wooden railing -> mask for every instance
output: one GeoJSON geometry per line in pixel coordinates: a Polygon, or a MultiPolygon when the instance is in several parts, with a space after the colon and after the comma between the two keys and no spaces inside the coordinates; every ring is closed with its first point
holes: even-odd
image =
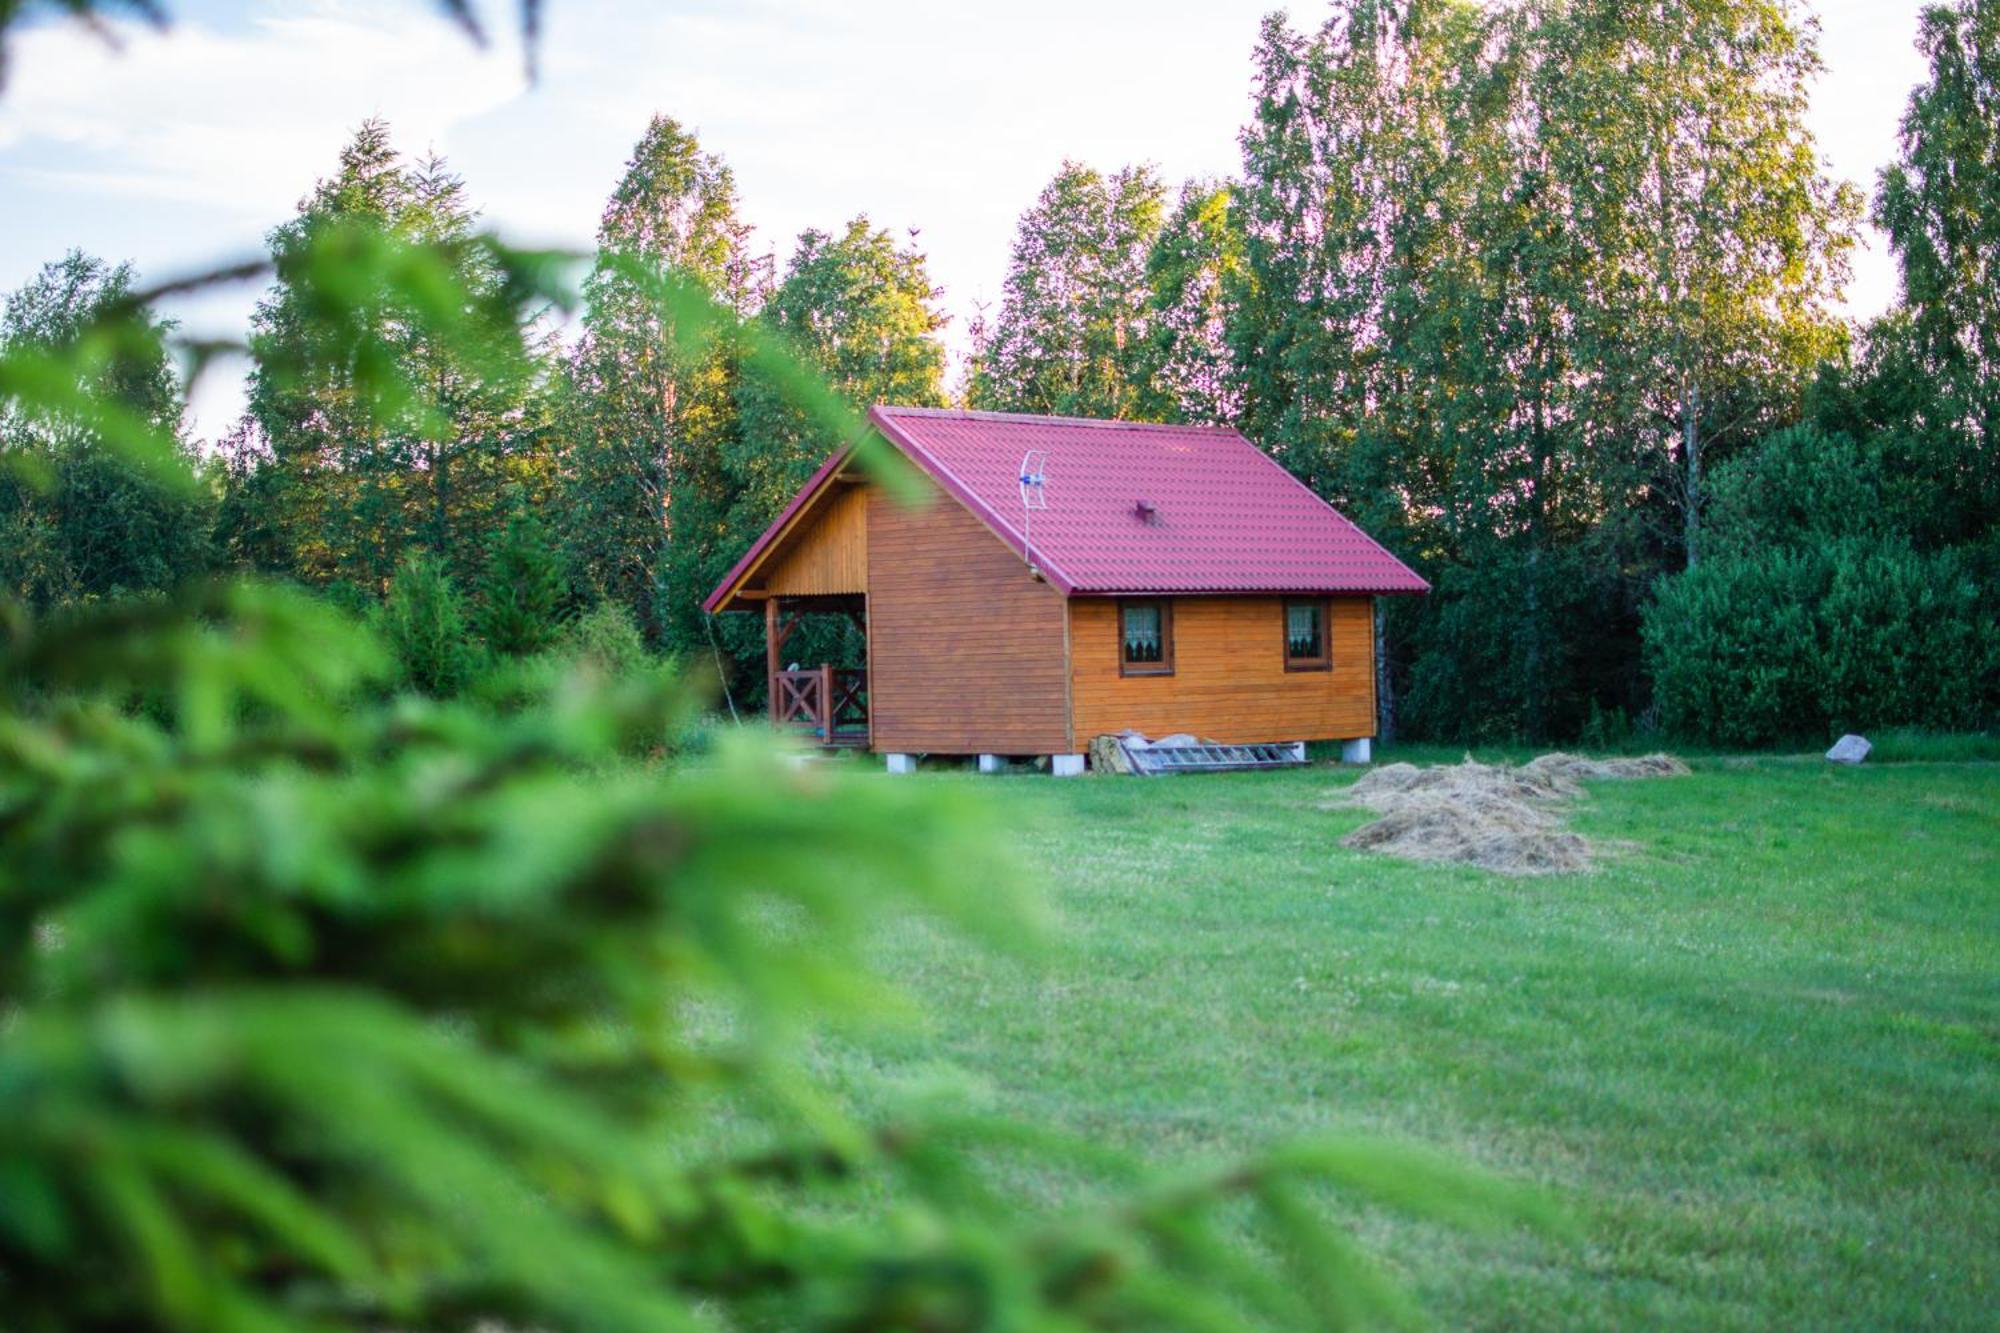
{"type": "Polygon", "coordinates": [[[796,727],[812,732],[823,746],[845,742],[865,744],[869,719],[866,670],[823,665],[815,668],[779,671],[773,675],[770,692],[773,719],[778,725],[796,727]]]}

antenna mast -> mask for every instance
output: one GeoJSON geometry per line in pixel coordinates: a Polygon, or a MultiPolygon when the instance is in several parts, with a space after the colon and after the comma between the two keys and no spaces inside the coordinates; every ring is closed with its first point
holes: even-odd
{"type": "Polygon", "coordinates": [[[1030,535],[1033,512],[1046,509],[1046,451],[1030,449],[1022,458],[1019,469],[1020,494],[1023,507],[1023,557],[1028,563],[1031,574],[1039,575],[1032,558],[1030,535]]]}

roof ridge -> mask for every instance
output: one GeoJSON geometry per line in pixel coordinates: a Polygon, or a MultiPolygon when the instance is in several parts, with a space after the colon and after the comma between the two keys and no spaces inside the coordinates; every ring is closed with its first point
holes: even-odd
{"type": "Polygon", "coordinates": [[[1114,419],[1057,416],[1027,413],[1014,413],[975,409],[910,406],[877,403],[874,410],[888,416],[954,419],[1011,424],[1058,425],[1104,429],[1172,432],[1197,432],[1239,434],[1233,427],[1217,424],[1149,422],[1114,419]]]}

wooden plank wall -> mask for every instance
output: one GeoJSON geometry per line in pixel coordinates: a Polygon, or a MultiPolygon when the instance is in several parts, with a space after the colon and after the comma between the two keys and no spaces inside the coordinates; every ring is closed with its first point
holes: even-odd
{"type": "Polygon", "coordinates": [[[1272,597],[1186,597],[1173,599],[1173,676],[1120,676],[1120,633],[1115,600],[1078,597],[1069,602],[1075,737],[1085,747],[1093,737],[1131,728],[1152,736],[1186,731],[1227,744],[1366,737],[1375,734],[1373,609],[1370,598],[1335,598],[1331,607],[1332,670],[1288,673],[1283,664],[1283,599],[1272,597]]]}
{"type": "Polygon", "coordinates": [[[1075,752],[1067,728],[1067,672],[1064,599],[1055,588],[1030,576],[1022,559],[962,505],[933,485],[931,503],[911,509],[869,486],[867,556],[868,564],[872,747],[879,752],[1030,755],[1075,752]]]}
{"type": "Polygon", "coordinates": [[[868,534],[866,486],[835,481],[832,493],[819,498],[810,512],[799,516],[796,531],[787,538],[787,548],[774,553],[759,573],[762,586],[774,595],[795,596],[864,593],[868,588],[868,534]]]}

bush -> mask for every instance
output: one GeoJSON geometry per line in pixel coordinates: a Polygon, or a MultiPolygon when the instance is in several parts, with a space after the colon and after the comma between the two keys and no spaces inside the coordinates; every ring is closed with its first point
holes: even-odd
{"type": "Polygon", "coordinates": [[[1990,722],[2000,701],[2000,649],[1990,605],[1957,552],[1922,554],[1897,541],[1850,538],[1815,548],[1781,548],[1714,558],[1661,584],[1643,619],[1645,654],[1663,730],[1692,740],[1735,747],[1823,739],[1840,731],[1899,726],[1944,730],[1977,728],[1990,722]]]}
{"type": "Polygon", "coordinates": [[[1906,464],[1887,462],[1891,437],[1877,433],[1865,446],[1843,435],[1803,426],[1774,433],[1717,469],[1712,480],[1708,561],[1660,584],[1643,620],[1645,658],[1663,728],[1690,739],[1725,745],[1761,745],[1781,741],[1820,742],[1833,733],[1901,727],[1951,731],[1987,725],[1996,714],[1996,645],[1987,547],[1927,548],[1896,498],[1906,464]]]}
{"type": "Polygon", "coordinates": [[[400,566],[378,615],[377,623],[401,669],[401,680],[433,698],[448,698],[459,692],[474,674],[478,658],[468,639],[468,625],[462,598],[441,562],[427,555],[413,554],[400,566]]]}
{"type": "Polygon", "coordinates": [[[638,672],[656,660],[648,651],[641,631],[629,611],[622,604],[607,601],[599,603],[565,627],[555,647],[557,655],[571,661],[584,664],[610,678],[618,678],[638,672]]]}
{"type": "Polygon", "coordinates": [[[2000,655],[1993,604],[1956,550],[1923,555],[1897,544],[1848,543],[1831,549],[1829,586],[1818,609],[1824,651],[1820,673],[1821,708],[1831,731],[1857,730],[1867,726],[1906,725],[1936,731],[1973,730],[1986,724],[1994,715],[2000,655]]]}

